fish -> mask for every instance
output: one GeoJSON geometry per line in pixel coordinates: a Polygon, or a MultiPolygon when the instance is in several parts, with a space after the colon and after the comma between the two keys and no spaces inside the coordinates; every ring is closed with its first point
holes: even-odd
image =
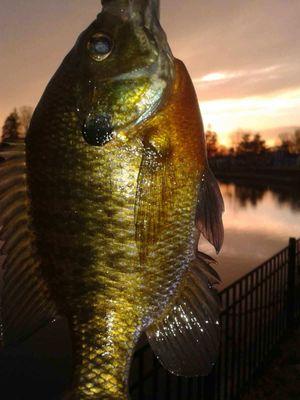
{"type": "Polygon", "coordinates": [[[218,184],[208,165],[203,124],[193,83],[184,64],[173,56],[159,18],[159,0],[102,0],[102,10],[92,24],[82,33],[48,84],[34,112],[25,142],[10,143],[1,148],[0,183],[0,227],[1,252],[4,261],[1,272],[1,337],[3,346],[14,346],[44,325],[52,322],[60,315],[66,316],[70,329],[73,351],[73,380],[65,399],[109,399],[122,400],[130,398],[128,386],[132,357],[141,335],[145,333],[154,352],[164,367],[173,374],[187,376],[205,375],[210,372],[218,356],[220,335],[220,302],[216,286],[221,280],[213,265],[214,260],[199,250],[199,237],[204,236],[219,252],[223,242],[224,232],[222,220],[224,205],[218,184]]]}

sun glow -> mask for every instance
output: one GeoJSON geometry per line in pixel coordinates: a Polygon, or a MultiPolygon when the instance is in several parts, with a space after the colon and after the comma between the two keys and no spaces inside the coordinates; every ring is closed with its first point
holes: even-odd
{"type": "MultiPolygon", "coordinates": [[[[294,110],[300,110],[300,88],[297,89],[283,92],[279,92],[268,96],[259,96],[231,99],[223,99],[200,102],[200,106],[204,123],[206,129],[210,125],[213,130],[220,134],[219,140],[222,145],[230,145],[230,133],[240,129],[252,131],[258,131],[275,127],[297,125],[299,124],[299,115],[294,110]]],[[[270,140],[269,144],[273,144],[270,140]]]]}

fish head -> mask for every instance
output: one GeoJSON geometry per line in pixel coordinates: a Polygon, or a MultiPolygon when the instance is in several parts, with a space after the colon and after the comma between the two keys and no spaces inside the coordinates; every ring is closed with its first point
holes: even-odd
{"type": "Polygon", "coordinates": [[[162,103],[172,85],[174,74],[174,59],[168,44],[166,36],[159,22],[157,0],[125,0],[115,1],[103,0],[103,9],[96,19],[79,37],[75,46],[71,52],[71,58],[78,74],[78,79],[76,85],[76,108],[82,128],[83,137],[89,144],[101,146],[110,141],[120,132],[128,132],[130,127],[136,126],[153,114],[162,103]]]}

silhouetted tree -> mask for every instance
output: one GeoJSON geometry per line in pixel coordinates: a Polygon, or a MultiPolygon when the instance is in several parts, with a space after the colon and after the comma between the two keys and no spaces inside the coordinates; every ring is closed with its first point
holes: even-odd
{"type": "Polygon", "coordinates": [[[265,152],[266,152],[267,148],[266,149],[266,144],[265,140],[262,139],[260,134],[255,134],[253,139],[251,143],[252,145],[252,151],[256,154],[261,154],[265,152]]]}
{"type": "Polygon", "coordinates": [[[19,118],[20,124],[20,130],[19,128],[20,133],[22,136],[26,136],[30,123],[32,116],[33,112],[33,108],[29,106],[22,106],[18,111],[19,118]]]}
{"type": "Polygon", "coordinates": [[[20,124],[19,117],[16,109],[14,109],[14,110],[6,119],[2,128],[2,141],[5,142],[13,141],[17,140],[19,136],[19,132],[20,124]]]}
{"type": "Polygon", "coordinates": [[[250,136],[252,136],[248,133],[245,134],[244,133],[240,142],[237,146],[237,154],[243,154],[248,153],[251,151],[250,136]]]}
{"type": "Polygon", "coordinates": [[[24,106],[17,109],[15,108],[11,114],[7,117],[4,124],[2,128],[2,142],[14,141],[25,137],[29,128],[30,123],[32,116],[33,108],[29,106],[24,106]]]}
{"type": "Polygon", "coordinates": [[[208,158],[212,158],[216,156],[218,153],[218,140],[217,133],[210,130],[209,130],[207,131],[206,132],[206,140],[207,154],[208,158]]]}
{"type": "Polygon", "coordinates": [[[266,147],[265,140],[262,139],[260,134],[255,134],[252,139],[250,133],[245,133],[247,134],[244,134],[241,141],[238,145],[237,148],[237,152],[239,155],[246,154],[253,154],[258,155],[266,152],[267,148],[266,147]]]}
{"type": "Polygon", "coordinates": [[[293,146],[292,135],[288,133],[281,133],[280,135],[279,133],[280,144],[278,147],[279,150],[285,153],[289,154],[293,152],[293,146]]]}
{"type": "Polygon", "coordinates": [[[280,150],[286,153],[293,154],[299,154],[300,152],[300,128],[296,129],[294,133],[283,133],[279,134],[280,144],[278,148],[280,150]]]}
{"type": "Polygon", "coordinates": [[[238,130],[236,131],[231,133],[230,136],[230,141],[231,147],[234,151],[234,152],[236,151],[238,146],[242,139],[243,134],[244,136],[244,131],[240,130],[238,130]]]}
{"type": "Polygon", "coordinates": [[[298,155],[300,152],[300,129],[296,129],[294,133],[295,150],[295,151],[298,155]]]}
{"type": "Polygon", "coordinates": [[[230,147],[228,150],[228,155],[232,157],[233,156],[235,155],[235,151],[234,147],[230,147]]]}

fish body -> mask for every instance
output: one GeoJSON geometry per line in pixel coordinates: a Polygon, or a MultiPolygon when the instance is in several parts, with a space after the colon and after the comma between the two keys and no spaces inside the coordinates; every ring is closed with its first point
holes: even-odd
{"type": "MultiPolygon", "coordinates": [[[[207,165],[203,126],[193,85],[186,69],[181,61],[174,59],[158,21],[157,3],[149,1],[104,1],[103,11],[92,25],[83,33],[50,82],[34,114],[26,141],[24,169],[24,198],[27,205],[26,226],[32,241],[30,254],[36,261],[27,268],[43,288],[48,305],[44,305],[42,313],[30,312],[38,321],[57,314],[66,315],[69,321],[74,352],[74,377],[69,399],[127,399],[130,363],[135,346],[142,332],[147,332],[150,343],[163,364],[174,373],[190,375],[209,371],[217,353],[218,331],[218,301],[212,285],[215,280],[210,266],[200,257],[194,268],[198,239],[201,232],[219,249],[222,241],[222,203],[219,192],[207,165]],[[181,326],[167,322],[179,309],[183,319],[190,320],[190,331],[194,332],[206,322],[209,334],[200,341],[205,348],[195,362],[200,365],[194,369],[185,366],[186,356],[181,347],[187,335],[177,341],[177,355],[170,361],[166,353],[181,326]],[[188,291],[200,290],[194,297],[188,291]]],[[[4,284],[4,304],[11,294],[4,284]]],[[[13,324],[3,334],[8,338],[14,330],[13,324]]],[[[7,161],[19,159],[11,154],[7,161]]],[[[17,330],[22,331],[23,327],[20,322],[17,330]]]]}

